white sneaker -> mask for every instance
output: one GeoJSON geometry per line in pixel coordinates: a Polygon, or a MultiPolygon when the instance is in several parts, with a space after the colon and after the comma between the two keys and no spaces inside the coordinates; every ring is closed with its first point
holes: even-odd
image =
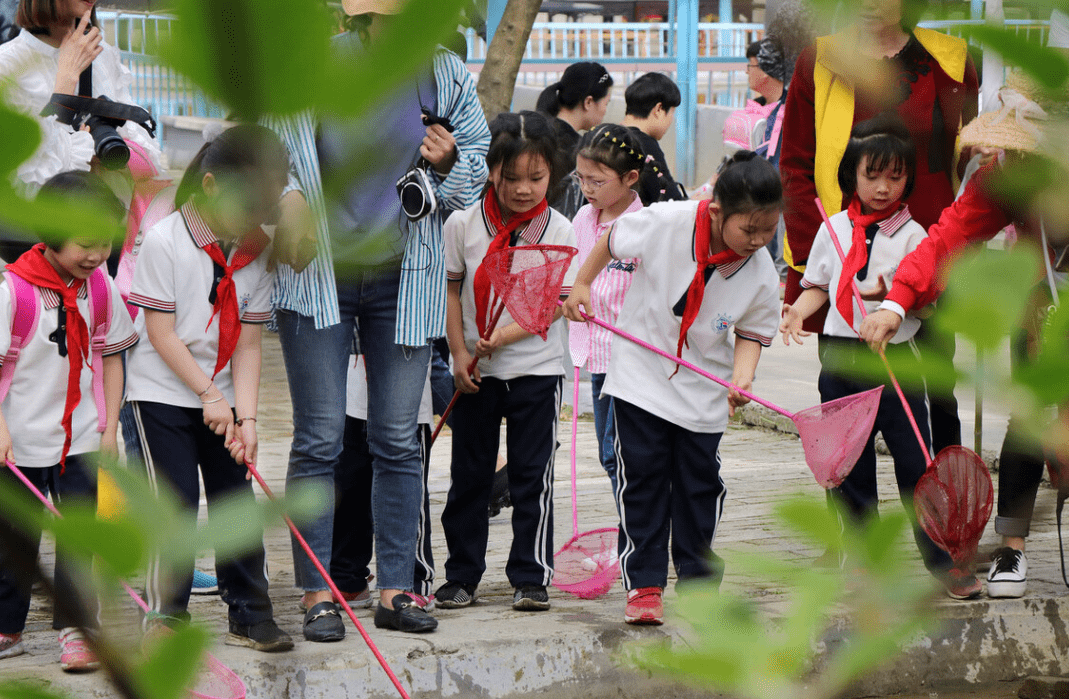
{"type": "Polygon", "coordinates": [[[1023,552],[1009,547],[1004,547],[995,551],[992,556],[992,563],[987,578],[987,586],[988,596],[992,598],[1019,598],[1024,596],[1027,585],[1027,562],[1023,552]]]}

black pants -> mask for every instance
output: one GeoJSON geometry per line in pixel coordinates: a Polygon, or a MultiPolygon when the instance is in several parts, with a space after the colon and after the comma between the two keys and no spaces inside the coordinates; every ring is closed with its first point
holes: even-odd
{"type": "Polygon", "coordinates": [[[619,541],[620,564],[625,588],[629,590],[646,587],[666,587],[670,537],[672,560],[678,579],[713,578],[719,583],[723,573],[722,566],[713,563],[712,548],[723,510],[726,488],[720,476],[720,457],[718,448],[723,433],[698,433],[685,429],[618,398],[613,398],[613,412],[616,429],[617,485],[615,494],[621,518],[619,541]]]}
{"type": "MultiPolygon", "coordinates": [[[[30,605],[34,572],[12,564],[17,560],[27,565],[36,565],[42,531],[24,521],[17,527],[5,518],[0,518],[0,633],[13,634],[23,632],[30,605]]],[[[68,455],[62,475],[60,465],[44,468],[26,468],[20,469],[36,487],[50,497],[60,512],[72,507],[95,507],[97,500],[96,467],[90,455],[68,455]]],[[[91,560],[62,547],[56,549],[55,588],[58,597],[71,600],[78,599],[78,579],[86,579],[91,570],[91,560]]],[[[0,468],[0,480],[9,490],[24,492],[28,497],[36,499],[8,468],[0,468]]],[[[58,605],[54,605],[53,628],[57,630],[85,623],[65,615],[58,605]]],[[[98,606],[95,600],[82,600],[89,606],[95,622],[98,606]]]]}
{"type": "Polygon", "coordinates": [[[956,374],[953,363],[956,346],[955,333],[943,331],[938,325],[935,315],[923,322],[915,338],[926,361],[925,366],[932,444],[935,455],[948,446],[961,445],[961,424],[955,394],[956,374]]]}
{"type": "MultiPolygon", "coordinates": [[[[343,448],[335,474],[335,506],[330,574],[341,590],[347,592],[360,592],[367,588],[373,550],[374,534],[371,499],[373,473],[371,457],[367,439],[367,421],[346,416],[343,448]]],[[[413,578],[413,591],[424,596],[430,595],[433,587],[434,567],[431,547],[428,478],[431,428],[421,423],[418,434],[423,462],[423,482],[422,505],[417,536],[417,547],[413,578]]]]}
{"type": "MultiPolygon", "coordinates": [[[[1045,456],[1041,443],[1030,434],[1026,418],[1011,414],[1002,446],[999,463],[997,507],[995,521],[995,532],[1003,536],[1012,537],[1028,537],[1037,492],[1043,476],[1045,456]]],[[[1027,348],[1027,337],[1024,331],[1019,331],[1011,342],[1011,370],[1015,372],[1028,365],[1027,348]]]]}
{"type": "Polygon", "coordinates": [[[479,393],[460,395],[454,409],[451,483],[442,522],[449,553],[445,566],[446,580],[473,585],[479,584],[486,567],[485,559],[489,527],[488,507],[496,466],[502,420],[507,419],[506,453],[508,478],[513,507],[512,518],[513,540],[506,568],[507,577],[514,587],[529,585],[549,585],[552,578],[553,552],[553,478],[562,385],[562,376],[523,376],[508,380],[486,377],[481,380],[479,393]]]}
{"type": "MultiPolygon", "coordinates": [[[[158,489],[166,483],[189,513],[187,524],[191,532],[195,526],[199,495],[198,466],[203,480],[209,518],[219,506],[237,501],[252,504],[255,500],[251,482],[245,479],[246,467],[235,462],[223,445],[224,437],[213,433],[204,423],[202,410],[136,400],[131,404],[144,449],[145,465],[149,480],[158,489]]],[[[266,562],[262,541],[262,531],[258,531],[259,539],[244,555],[222,559],[217,554],[216,565],[220,597],[229,605],[230,622],[252,625],[273,617],[266,575],[266,562]]],[[[157,554],[149,564],[146,588],[149,606],[153,611],[170,616],[186,614],[191,589],[194,561],[191,556],[163,557],[157,554]]]]}
{"type": "MultiPolygon", "coordinates": [[[[892,456],[900,497],[913,527],[914,537],[926,567],[933,572],[946,571],[952,564],[949,554],[936,546],[917,522],[913,502],[915,487],[926,469],[927,461],[900,400],[891,384],[855,375],[851,358],[858,351],[869,352],[856,339],[827,337],[827,347],[818,382],[821,401],[826,402],[884,385],[874,426],[861,455],[850,473],[839,487],[834,490],[834,495],[856,521],[878,516],[878,504],[875,441],[876,432],[881,433],[892,456]]],[[[928,411],[924,392],[911,391],[907,385],[904,392],[926,445],[930,449],[931,441],[928,411]]],[[[888,355],[895,366],[912,367],[914,376],[919,373],[919,365],[907,344],[889,346],[888,355]]]]}

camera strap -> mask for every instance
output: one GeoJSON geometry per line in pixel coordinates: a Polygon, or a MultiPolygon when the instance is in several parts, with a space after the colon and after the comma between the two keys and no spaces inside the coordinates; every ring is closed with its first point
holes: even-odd
{"type": "Polygon", "coordinates": [[[41,116],[55,115],[60,122],[78,129],[89,116],[97,116],[123,121],[131,121],[138,124],[148,132],[151,137],[155,138],[156,122],[146,110],[138,106],[119,103],[104,99],[94,99],[92,85],[92,63],[79,76],[78,96],[54,93],[49,102],[41,112],[41,116]]]}

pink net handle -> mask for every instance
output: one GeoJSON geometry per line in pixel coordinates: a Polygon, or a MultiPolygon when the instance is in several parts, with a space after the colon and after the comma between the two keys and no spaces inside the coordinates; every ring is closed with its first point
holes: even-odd
{"type": "MultiPolygon", "coordinates": [[[[878,353],[888,373],[894,388],[900,400],[926,460],[926,465],[931,466],[932,458],[926,442],[920,431],[913,413],[882,348],[878,353]]],[[[819,197],[814,200],[817,207],[829,232],[829,236],[832,241],[842,263],[845,264],[845,256],[844,252],[833,227],[819,197]]],[[[851,288],[856,302],[859,307],[862,318],[868,317],[864,301],[861,296],[855,280],[851,277],[851,288]]]]}
{"type": "Polygon", "coordinates": [[[579,390],[580,368],[575,366],[573,376],[573,398],[571,422],[571,448],[570,452],[572,517],[573,521],[573,537],[577,537],[579,533],[578,525],[577,504],[577,436],[579,397],[579,390]]]}
{"type": "MultiPolygon", "coordinates": [[[[600,319],[579,311],[584,319],[631,341],[671,361],[719,384],[727,388],[736,390],[740,394],[755,402],[789,418],[794,419],[795,414],[755,395],[683,359],[654,346],[600,319]]],[[[558,305],[563,306],[563,301],[557,300],[558,305]]]]}

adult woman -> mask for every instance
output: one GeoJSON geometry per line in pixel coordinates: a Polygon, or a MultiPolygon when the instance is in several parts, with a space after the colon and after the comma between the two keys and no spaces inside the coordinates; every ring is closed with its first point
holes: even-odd
{"type": "MultiPolygon", "coordinates": [[[[926,4],[923,0],[866,0],[858,4],[856,21],[837,34],[820,38],[799,57],[789,89],[784,122],[780,167],[787,199],[785,259],[789,267],[784,301],[792,304],[801,292],[800,283],[809,251],[822,220],[813,200],[819,195],[830,216],[845,205],[835,177],[852,125],[887,109],[895,110],[904,120],[917,146],[916,188],[906,202],[914,219],[927,229],[953,201],[954,149],[958,131],[977,114],[978,79],[964,40],[915,26],[926,4]]],[[[932,409],[933,440],[937,448],[960,441],[960,427],[952,394],[943,398],[943,410],[932,409]]],[[[823,311],[810,316],[804,329],[819,333],[826,317],[823,311]]]]}
{"type": "MultiPolygon", "coordinates": [[[[91,66],[92,97],[105,96],[116,102],[131,104],[132,73],[121,63],[119,51],[105,42],[96,21],[94,4],[85,0],[20,0],[16,20],[22,31],[15,38],[0,46],[0,80],[10,80],[6,98],[11,107],[39,119],[42,131],[42,142],[33,155],[18,167],[16,187],[27,197],[34,195],[43,183],[60,172],[72,170],[88,171],[94,161],[94,140],[86,128],[76,131],[53,116],[39,116],[54,94],[78,95],[80,91],[80,75],[91,66]]],[[[142,147],[152,161],[158,165],[160,151],[154,140],[141,126],[128,122],[116,130],[121,137],[142,147]]]]}
{"type": "Polygon", "coordinates": [[[586,201],[581,195],[571,196],[570,180],[565,176],[574,170],[576,149],[580,138],[579,131],[589,130],[603,122],[611,96],[612,78],[604,66],[595,62],[579,62],[569,66],[562,75],[561,80],[549,86],[540,94],[537,104],[537,110],[553,118],[553,124],[557,139],[557,159],[553,166],[551,185],[547,198],[552,207],[563,213],[570,219],[586,201]]]}
{"type": "MultiPolygon", "coordinates": [[[[445,335],[446,284],[441,231],[446,210],[463,210],[478,201],[487,175],[485,155],[491,137],[470,74],[457,55],[441,48],[434,56],[433,63],[381,101],[364,123],[302,115],[272,124],[291,152],[298,187],[282,196],[278,237],[281,263],[275,291],[276,314],[294,410],[294,431],[286,487],[317,482],[328,492],[326,512],[300,529],[323,565],[331,566],[334,475],[344,440],[347,368],[355,329],[368,370],[368,439],[373,471],[372,504],[380,602],[374,619],[377,626],[410,632],[432,631],[438,624],[411,597],[423,482],[421,451],[417,438],[417,415],[430,357],[429,340],[445,335]],[[418,154],[427,162],[426,174],[438,202],[436,211],[411,222],[401,212],[395,185],[418,154]],[[456,129],[421,121],[421,107],[430,105],[456,129]],[[315,260],[306,258],[301,243],[314,218],[315,260]],[[336,200],[325,201],[324,183],[347,177],[336,200]],[[353,176],[355,157],[369,163],[353,176]],[[373,150],[358,147],[362,137],[373,150]],[[381,142],[394,146],[384,153],[381,142]]],[[[318,642],[339,640],[345,629],[329,589],[306,555],[294,545],[295,580],[303,595],[305,639],[318,642]]],[[[406,0],[343,0],[347,15],[367,19],[333,41],[343,60],[364,60],[363,43],[377,41],[406,0]]]]}

